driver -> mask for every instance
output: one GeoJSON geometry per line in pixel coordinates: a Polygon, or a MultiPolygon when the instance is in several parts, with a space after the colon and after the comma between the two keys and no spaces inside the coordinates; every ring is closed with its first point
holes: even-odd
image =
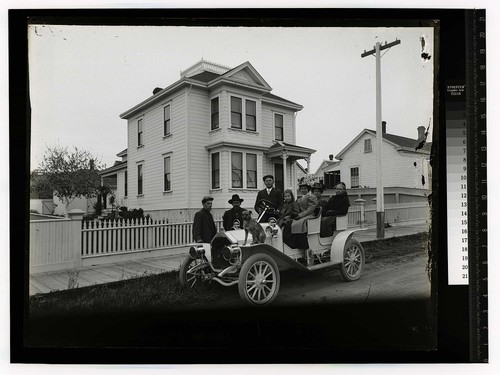
{"type": "Polygon", "coordinates": [[[278,218],[279,216],[278,208],[280,207],[283,202],[283,194],[281,190],[277,188],[273,187],[274,183],[274,177],[271,175],[267,175],[262,178],[266,187],[266,188],[258,192],[254,208],[256,212],[260,215],[264,208],[259,204],[264,200],[273,210],[274,208],[275,212],[266,212],[261,221],[262,222],[268,222],[269,218],[272,217],[278,218]]]}

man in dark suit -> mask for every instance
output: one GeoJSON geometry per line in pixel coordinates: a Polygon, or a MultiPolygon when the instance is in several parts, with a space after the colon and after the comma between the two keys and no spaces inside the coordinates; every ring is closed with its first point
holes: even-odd
{"type": "Polygon", "coordinates": [[[225,211],[223,215],[223,225],[225,230],[229,230],[235,226],[236,219],[239,223],[239,228],[242,229],[242,221],[241,214],[243,210],[241,203],[245,200],[240,198],[238,194],[234,194],[228,202],[234,206],[229,210],[225,211]]]}
{"type": "Polygon", "coordinates": [[[265,203],[272,207],[271,208],[277,210],[274,212],[265,214],[261,221],[266,222],[272,217],[278,218],[279,214],[278,209],[283,203],[283,194],[281,190],[277,188],[273,187],[274,183],[274,177],[271,175],[267,175],[262,178],[266,187],[266,188],[258,192],[258,193],[254,207],[259,216],[263,209],[260,203],[263,200],[267,201],[265,203]]]}
{"type": "Polygon", "coordinates": [[[195,214],[193,223],[193,227],[192,232],[194,241],[198,243],[210,243],[213,238],[217,232],[216,226],[212,214],[209,212],[211,211],[213,198],[209,196],[205,196],[202,200],[203,208],[195,214]]]}

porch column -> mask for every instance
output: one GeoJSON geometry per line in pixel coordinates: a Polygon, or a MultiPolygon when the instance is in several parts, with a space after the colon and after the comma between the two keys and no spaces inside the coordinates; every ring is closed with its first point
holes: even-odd
{"type": "Polygon", "coordinates": [[[311,174],[310,169],[310,162],[311,158],[310,157],[306,157],[305,159],[307,163],[307,174],[309,175],[311,174]]]}
{"type": "Polygon", "coordinates": [[[283,185],[284,189],[287,189],[287,181],[286,160],[289,156],[287,151],[285,150],[282,151],[283,170],[283,185]]]}

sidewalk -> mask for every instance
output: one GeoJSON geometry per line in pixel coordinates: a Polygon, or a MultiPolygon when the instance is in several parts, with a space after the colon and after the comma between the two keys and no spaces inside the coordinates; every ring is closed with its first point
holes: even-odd
{"type": "MultiPolygon", "coordinates": [[[[131,278],[147,276],[179,269],[179,268],[186,256],[188,249],[186,246],[186,253],[175,255],[171,255],[109,264],[84,267],[75,270],[71,270],[52,272],[34,275],[30,275],[29,284],[29,296],[39,293],[45,293],[108,283],[126,280],[131,278]]],[[[429,224],[414,224],[410,225],[395,226],[385,229],[385,238],[389,238],[410,235],[428,231],[429,229],[429,224]]],[[[353,237],[359,241],[364,242],[376,240],[376,228],[359,229],[354,233],[353,237]]]]}

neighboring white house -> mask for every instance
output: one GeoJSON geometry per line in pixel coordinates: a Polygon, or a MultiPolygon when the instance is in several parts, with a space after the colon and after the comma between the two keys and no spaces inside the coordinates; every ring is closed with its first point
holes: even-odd
{"type": "Polygon", "coordinates": [[[228,201],[234,193],[245,200],[243,207],[253,207],[258,190],[264,187],[262,176],[273,173],[278,188],[296,188],[298,179],[304,175],[304,169],[295,162],[300,159],[305,159],[309,168],[310,157],[316,150],[296,145],[296,114],[304,107],[295,103],[272,94],[270,86],[248,61],[232,69],[203,60],[181,72],[181,79],[163,89],[156,88],[150,97],[120,115],[122,119],[127,119],[128,147],[118,155],[124,157],[120,163],[107,169],[101,173],[102,178],[116,176],[116,202],[131,208],[141,208],[153,217],[168,217],[174,211],[189,219],[195,211],[200,209],[202,196],[209,195],[214,197],[214,213],[220,213],[230,207],[228,201]]]}
{"type": "MultiPolygon", "coordinates": [[[[413,139],[387,133],[386,129],[387,125],[384,121],[382,128],[383,133],[382,152],[383,176],[382,181],[386,192],[396,189],[404,189],[406,195],[412,189],[418,196],[425,196],[432,187],[430,161],[429,163],[431,143],[425,143],[424,148],[415,148],[424,138],[425,127],[421,126],[417,129],[415,134],[417,138],[413,139]]],[[[362,191],[365,199],[367,195],[375,195],[374,190],[376,186],[377,173],[375,152],[376,144],[376,132],[365,128],[345,147],[334,158],[331,154],[329,160],[323,161],[314,176],[324,182],[326,189],[332,189],[339,181],[343,181],[349,190],[349,195],[353,197],[360,196],[362,191]]]]}

